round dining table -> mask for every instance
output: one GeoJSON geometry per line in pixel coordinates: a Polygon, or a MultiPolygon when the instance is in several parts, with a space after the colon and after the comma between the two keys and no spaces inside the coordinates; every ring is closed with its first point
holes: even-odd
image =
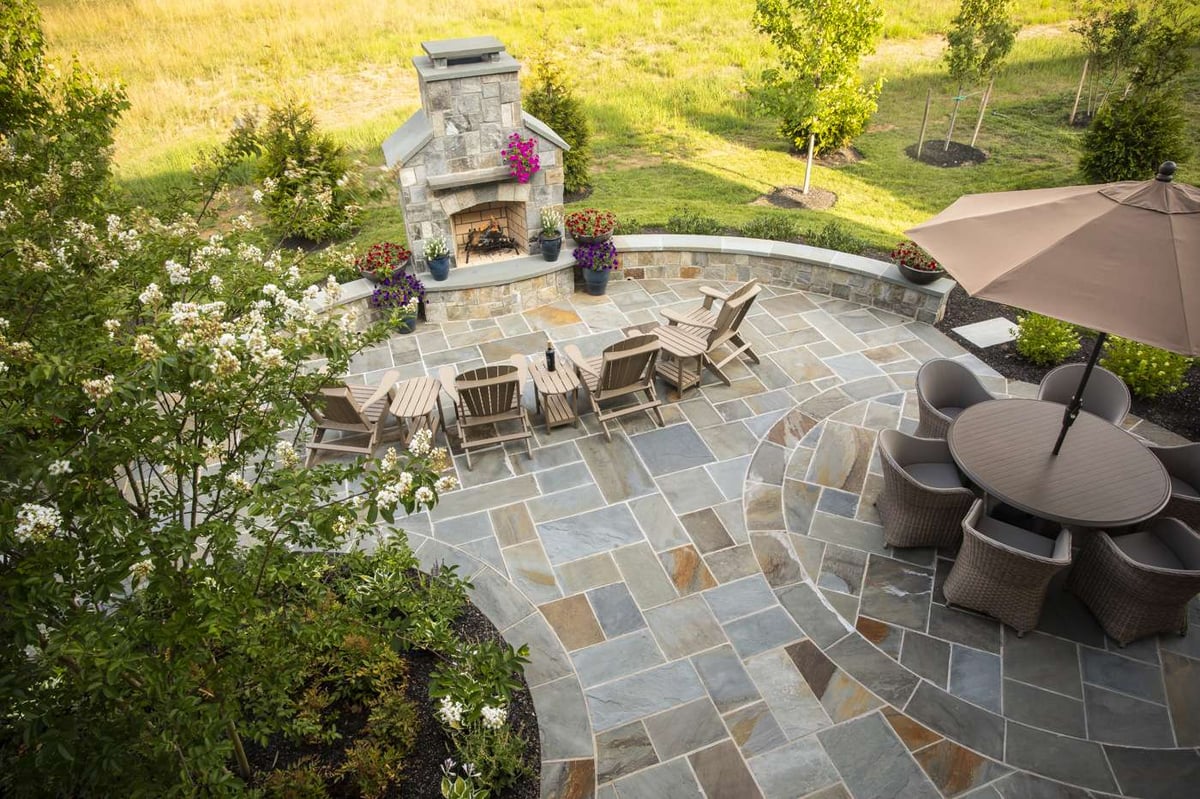
{"type": "Polygon", "coordinates": [[[1135,524],[1160,512],[1170,498],[1170,481],[1164,466],[1144,444],[1130,433],[1093,414],[1082,411],[1069,431],[1058,456],[1051,453],[1065,412],[1065,405],[1033,399],[1006,399],[981,402],[964,410],[951,425],[946,439],[952,456],[962,471],[989,496],[1025,512],[1063,524],[1096,528],[1114,528],[1135,524]]]}

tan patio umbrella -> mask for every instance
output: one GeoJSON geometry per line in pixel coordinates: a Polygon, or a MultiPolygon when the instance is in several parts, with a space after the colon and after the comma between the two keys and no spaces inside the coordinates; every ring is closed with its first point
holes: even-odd
{"type": "Polygon", "coordinates": [[[1182,354],[1200,355],[1200,189],[1172,182],[1176,164],[1167,161],[1153,180],[963,196],[934,218],[905,232],[929,253],[973,296],[1023,308],[1104,332],[1100,333],[1079,387],[1065,415],[1055,454],[1077,414],[1084,388],[1108,332],[1182,354]]]}

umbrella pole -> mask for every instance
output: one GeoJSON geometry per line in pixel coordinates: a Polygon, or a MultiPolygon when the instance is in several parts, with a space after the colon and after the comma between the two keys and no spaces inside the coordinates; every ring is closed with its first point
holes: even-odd
{"type": "Polygon", "coordinates": [[[1077,417],[1081,408],[1083,394],[1091,374],[1095,366],[1108,334],[1102,331],[1097,337],[1094,347],[1075,393],[1065,411],[1060,432],[1052,452],[1057,457],[1069,429],[1077,417]]]}

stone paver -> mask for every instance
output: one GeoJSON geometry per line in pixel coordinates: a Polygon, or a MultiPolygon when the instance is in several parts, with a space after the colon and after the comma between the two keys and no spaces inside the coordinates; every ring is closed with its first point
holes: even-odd
{"type": "MultiPolygon", "coordinates": [[[[1039,631],[1019,639],[992,619],[946,607],[941,588],[954,553],[887,548],[872,500],[882,484],[874,436],[885,427],[916,428],[915,371],[930,357],[952,357],[977,370],[996,393],[1030,397],[1035,387],[1005,381],[935,328],[850,302],[765,286],[743,329],[762,363],[730,363],[731,387],[706,374],[700,388],[664,405],[665,428],[643,416],[625,417],[608,443],[590,414],[575,428],[538,429],[532,458],[515,446],[482,453],[471,471],[456,457],[454,467],[464,487],[406,525],[422,566],[448,562],[473,580],[472,598],[513,644],[532,644],[527,673],[539,719],[544,797],[605,799],[744,797],[835,799],[878,797],[1182,796],[1200,782],[1200,637],[1144,640],[1118,650],[1070,595],[1052,594],[1039,631]]],[[[658,308],[697,303],[699,282],[647,280],[614,282],[607,297],[582,297],[495,320],[422,326],[355,360],[363,383],[394,367],[419,375],[540,351],[545,335],[594,355],[629,326],[656,321],[658,308]]],[[[1131,429],[1151,441],[1173,441],[1171,434],[1134,419],[1131,429]]]]}

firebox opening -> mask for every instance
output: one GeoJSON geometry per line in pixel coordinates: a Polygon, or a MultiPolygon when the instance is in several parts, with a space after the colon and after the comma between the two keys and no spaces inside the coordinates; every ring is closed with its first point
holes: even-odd
{"type": "Polygon", "coordinates": [[[456,262],[460,266],[471,266],[505,260],[528,254],[528,231],[525,216],[526,204],[522,202],[491,202],[470,207],[452,216],[456,262]]]}

